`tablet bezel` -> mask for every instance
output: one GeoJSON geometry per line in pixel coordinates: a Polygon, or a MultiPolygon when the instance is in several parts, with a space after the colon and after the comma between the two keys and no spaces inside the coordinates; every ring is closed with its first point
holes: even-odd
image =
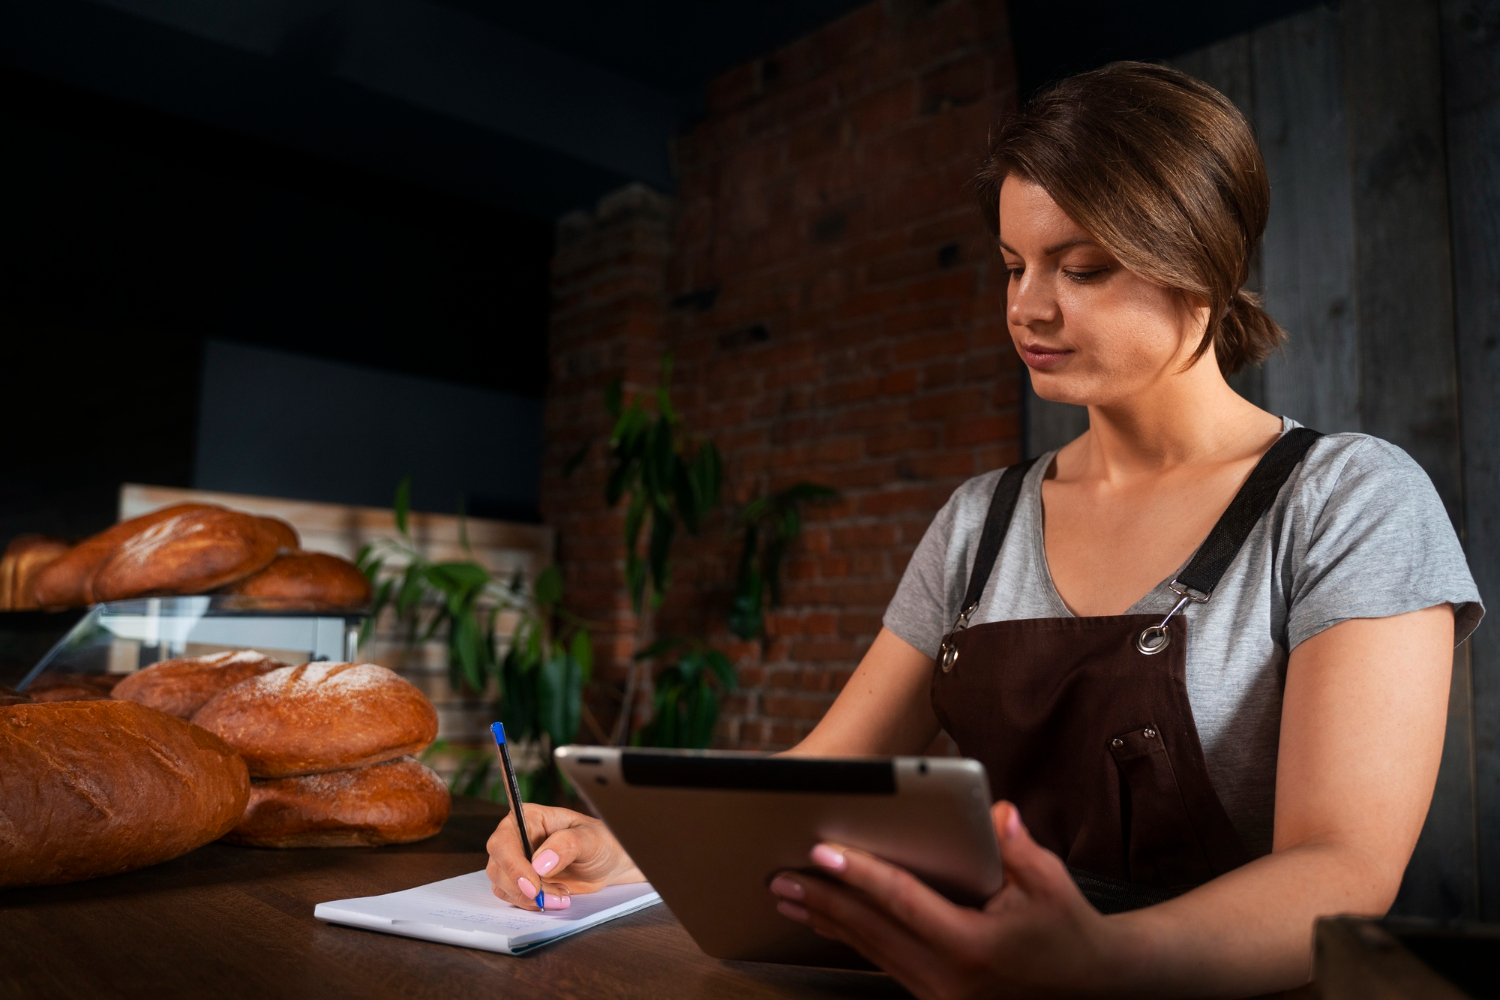
{"type": "Polygon", "coordinates": [[[556,760],[590,807],[604,820],[702,950],[716,958],[844,967],[869,967],[854,952],[779,914],[767,884],[778,870],[813,870],[807,853],[821,840],[833,840],[898,862],[953,901],[978,906],[1000,889],[1004,876],[990,814],[991,799],[986,774],[978,761],[944,757],[795,757],[725,751],[632,750],[571,745],[556,749],[556,760]]]}

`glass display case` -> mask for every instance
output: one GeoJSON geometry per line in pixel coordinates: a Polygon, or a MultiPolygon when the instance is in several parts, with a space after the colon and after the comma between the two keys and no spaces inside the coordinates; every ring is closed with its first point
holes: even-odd
{"type": "Polygon", "coordinates": [[[360,631],[367,615],[353,611],[313,610],[232,595],[140,598],[96,605],[35,665],[18,686],[23,692],[43,677],[97,675],[101,681],[118,677],[166,659],[251,648],[290,663],[325,660],[346,661],[357,659],[360,631]]]}

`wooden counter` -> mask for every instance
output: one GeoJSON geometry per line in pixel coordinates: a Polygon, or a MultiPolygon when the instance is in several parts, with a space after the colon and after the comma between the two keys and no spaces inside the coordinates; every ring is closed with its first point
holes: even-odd
{"type": "Polygon", "coordinates": [[[176,860],[134,873],[61,886],[0,891],[0,997],[53,998],[296,998],[381,1000],[385,998],[487,1000],[503,997],[711,997],[716,998],[905,996],[902,990],[885,976],[718,961],[704,956],[664,905],[653,907],[517,958],[326,924],[312,917],[317,902],[390,892],[477,870],[484,865],[483,845],[504,810],[486,802],[456,799],[453,817],[439,836],[421,843],[388,848],[271,851],[212,844],[176,860]]]}

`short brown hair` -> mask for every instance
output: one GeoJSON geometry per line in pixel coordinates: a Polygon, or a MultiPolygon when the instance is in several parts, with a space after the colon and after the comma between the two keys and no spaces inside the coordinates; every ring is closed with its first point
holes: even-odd
{"type": "Polygon", "coordinates": [[[1260,307],[1258,296],[1242,288],[1267,219],[1270,194],[1264,163],[1250,127],[1236,107],[1215,88],[1171,67],[1139,62],[1118,62],[1061,81],[1036,96],[992,133],[989,150],[976,177],[976,188],[988,228],[997,234],[999,191],[1005,177],[1014,173],[1044,188],[1060,208],[1127,268],[1148,279],[1210,304],[1210,321],[1192,361],[1197,362],[1213,343],[1220,368],[1226,376],[1263,359],[1286,338],[1283,330],[1260,307]]]}

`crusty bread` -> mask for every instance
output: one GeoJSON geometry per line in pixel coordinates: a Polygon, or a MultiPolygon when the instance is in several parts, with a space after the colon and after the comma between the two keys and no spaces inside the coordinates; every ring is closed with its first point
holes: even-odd
{"type": "Polygon", "coordinates": [[[320,552],[284,551],[264,569],[225,588],[225,592],[262,599],[280,606],[303,608],[313,610],[360,608],[368,604],[371,594],[370,582],[354,563],[337,556],[320,552]]]}
{"type": "Polygon", "coordinates": [[[290,524],[282,519],[261,515],[259,519],[267,529],[276,536],[280,550],[296,550],[300,548],[300,539],[296,529],[290,524]]]}
{"type": "Polygon", "coordinates": [[[192,721],[223,738],[243,756],[254,778],[281,778],[363,766],[413,753],[427,746],[436,736],[438,720],[431,702],[415,687],[386,668],[371,664],[315,662],[272,671],[246,680],[216,695],[194,714],[192,721]]]}
{"type": "Polygon", "coordinates": [[[205,504],[190,503],[170,506],[117,524],[77,544],[38,572],[32,583],[33,594],[40,606],[48,608],[79,607],[94,603],[91,585],[94,576],[120,545],[146,529],[184,513],[215,508],[205,504]]]}
{"type": "Polygon", "coordinates": [[[279,535],[254,515],[217,508],[183,513],[154,525],[121,544],[100,567],[92,581],[93,598],[102,602],[154,595],[204,593],[254,573],[272,562],[280,548],[279,535]]]}
{"type": "Polygon", "coordinates": [[[436,835],[450,812],[450,795],[442,780],[431,770],[410,756],[371,766],[289,778],[252,781],[248,807],[237,826],[224,838],[227,842],[249,846],[277,848],[350,847],[414,842],[436,835]]]}
{"type": "Polygon", "coordinates": [[[62,883],[132,870],[174,858],[227,833],[243,814],[250,785],[244,763],[224,741],[179,719],[132,702],[104,701],[55,704],[20,704],[0,709],[0,887],[62,883]]]}
{"type": "Polygon", "coordinates": [[[189,719],[205,703],[220,692],[244,680],[289,665],[254,650],[241,650],[163,661],[126,676],[111,691],[114,698],[134,701],[184,719],[189,719]]]}
{"type": "Polygon", "coordinates": [[[0,559],[0,610],[30,610],[39,607],[31,586],[39,572],[70,549],[69,543],[61,538],[35,534],[19,535],[11,540],[0,559]]]}
{"type": "Polygon", "coordinates": [[[38,703],[67,701],[108,700],[122,675],[103,673],[88,673],[61,671],[48,671],[32,681],[25,692],[29,699],[38,703]]]}

